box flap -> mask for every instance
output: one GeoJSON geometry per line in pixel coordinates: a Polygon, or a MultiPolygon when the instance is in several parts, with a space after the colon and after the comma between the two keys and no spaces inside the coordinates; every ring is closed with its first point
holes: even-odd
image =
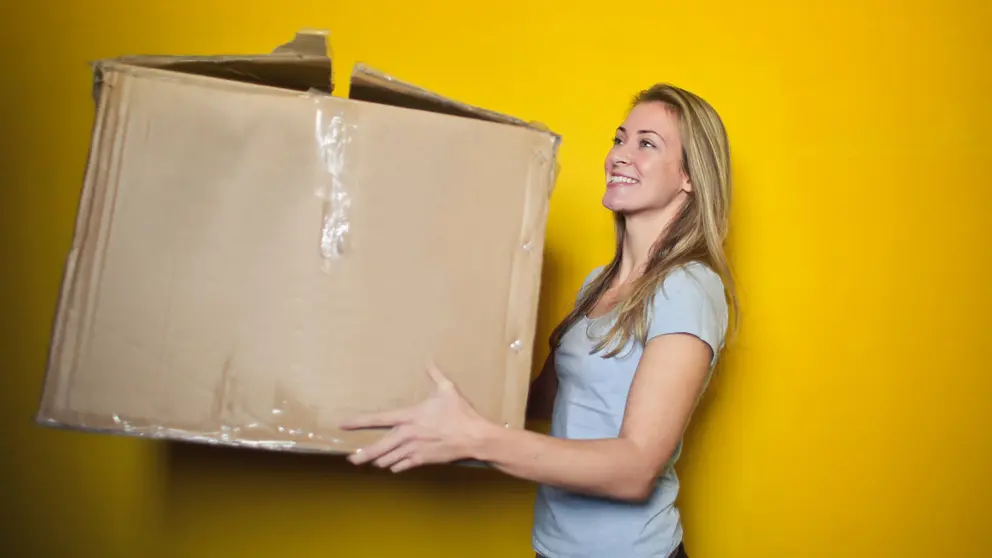
{"type": "Polygon", "coordinates": [[[547,126],[537,122],[528,122],[518,118],[453,100],[410,83],[405,82],[363,63],[357,63],[353,69],[349,95],[351,99],[471,118],[525,127],[548,133],[558,138],[547,126]]]}
{"type": "Polygon", "coordinates": [[[97,62],[96,67],[98,75],[104,66],[122,64],[161,69],[300,91],[319,91],[330,94],[333,90],[332,60],[329,51],[326,30],[299,30],[293,40],[277,47],[267,54],[233,55],[138,55],[124,56],[97,62]]]}

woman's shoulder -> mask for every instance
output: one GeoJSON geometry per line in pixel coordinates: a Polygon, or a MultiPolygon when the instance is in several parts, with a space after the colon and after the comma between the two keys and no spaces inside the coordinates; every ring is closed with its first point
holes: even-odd
{"type": "MultiPolygon", "coordinates": [[[[664,297],[671,291],[682,293],[691,292],[715,296],[720,300],[724,300],[725,285],[721,276],[709,265],[703,262],[694,260],[677,266],[670,270],[663,281],[657,286],[656,295],[660,294],[664,297]]],[[[605,269],[607,265],[599,265],[592,268],[585,276],[579,289],[580,296],[605,269]]]]}
{"type": "Polygon", "coordinates": [[[583,280],[580,290],[580,292],[585,290],[603,271],[606,267],[606,265],[599,265],[594,267],[588,272],[583,280]]]}
{"type": "Polygon", "coordinates": [[[728,324],[728,313],[729,307],[722,277],[710,266],[702,262],[691,262],[674,267],[657,288],[651,308],[651,314],[648,330],[648,338],[666,333],[681,332],[694,334],[708,343],[716,355],[722,347],[728,324]]]}
{"type": "Polygon", "coordinates": [[[686,291],[703,293],[710,295],[717,295],[720,300],[724,298],[725,285],[722,277],[709,265],[700,261],[692,261],[674,267],[667,275],[658,288],[659,292],[666,292],[673,289],[682,292],[686,291]]]}

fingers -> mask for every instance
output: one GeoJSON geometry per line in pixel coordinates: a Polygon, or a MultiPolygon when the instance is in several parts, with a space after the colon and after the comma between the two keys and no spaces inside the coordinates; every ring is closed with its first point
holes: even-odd
{"type": "Polygon", "coordinates": [[[344,430],[351,430],[369,428],[389,428],[406,422],[410,419],[411,409],[400,409],[402,410],[391,411],[380,413],[367,414],[349,419],[340,424],[339,427],[344,430]]]}
{"type": "Polygon", "coordinates": [[[405,443],[374,460],[374,466],[381,468],[390,468],[398,463],[409,459],[415,450],[415,443],[405,443]]]}
{"type": "Polygon", "coordinates": [[[366,448],[361,448],[349,456],[348,460],[357,465],[371,462],[375,466],[382,469],[389,468],[392,472],[397,473],[411,469],[424,463],[424,456],[420,454],[424,449],[423,444],[409,431],[395,430],[378,442],[366,448]]]}
{"type": "Polygon", "coordinates": [[[395,450],[412,439],[412,436],[408,430],[398,429],[394,429],[378,441],[367,447],[358,449],[348,457],[348,460],[357,465],[363,464],[380,458],[386,454],[395,450]]]}
{"type": "Polygon", "coordinates": [[[390,467],[390,470],[394,473],[399,473],[413,468],[418,465],[418,462],[411,457],[409,457],[402,460],[390,467]]]}

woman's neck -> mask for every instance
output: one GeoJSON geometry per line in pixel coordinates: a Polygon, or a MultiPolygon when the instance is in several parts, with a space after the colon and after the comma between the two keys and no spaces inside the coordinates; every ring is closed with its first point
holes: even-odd
{"type": "Polygon", "coordinates": [[[662,209],[655,211],[626,214],[624,220],[625,231],[621,257],[620,270],[617,280],[621,285],[637,279],[644,272],[652,253],[652,249],[659,240],[670,223],[675,219],[683,204],[682,200],[678,198],[662,209]]]}

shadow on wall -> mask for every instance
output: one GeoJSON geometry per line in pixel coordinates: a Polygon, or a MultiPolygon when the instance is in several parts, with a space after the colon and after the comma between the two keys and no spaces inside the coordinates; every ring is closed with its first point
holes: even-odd
{"type": "Polygon", "coordinates": [[[181,442],[167,442],[165,456],[165,492],[168,499],[192,500],[248,489],[262,497],[271,496],[281,499],[288,493],[303,489],[332,494],[344,485],[352,492],[368,489],[395,490],[398,496],[411,491],[428,492],[438,505],[445,501],[457,502],[466,495],[463,491],[479,484],[487,484],[487,492],[497,486],[500,491],[525,493],[532,489],[528,485],[488,468],[448,465],[421,467],[398,475],[370,466],[354,466],[343,455],[309,454],[227,447],[181,442]]]}
{"type": "MultiPolygon", "coordinates": [[[[706,434],[715,430],[730,432],[736,430],[728,424],[717,425],[720,406],[725,402],[730,390],[741,383],[731,380],[743,371],[737,363],[744,350],[742,343],[745,336],[747,310],[744,306],[745,295],[741,291],[740,267],[735,258],[736,247],[753,241],[749,239],[741,239],[733,225],[733,216],[727,243],[727,250],[738,291],[739,315],[738,328],[733,337],[729,339],[714,371],[706,390],[692,416],[683,438],[683,450],[676,467],[680,480],[679,504],[689,532],[693,530],[691,523],[698,518],[702,519],[707,515],[705,510],[697,510],[683,503],[706,501],[692,495],[696,487],[695,472],[700,469],[702,456],[727,455],[723,448],[708,448],[704,446],[709,440],[706,434]]],[[[734,189],[741,189],[742,177],[741,166],[737,165],[734,171],[734,189]]],[[[740,194],[735,194],[736,199],[740,199],[740,194]]],[[[691,533],[687,532],[687,537],[692,537],[691,533]]]]}
{"type": "Polygon", "coordinates": [[[542,275],[539,296],[539,304],[533,353],[534,357],[532,376],[536,377],[543,365],[544,357],[548,352],[549,346],[548,342],[550,333],[564,316],[559,314],[554,305],[555,298],[551,291],[554,285],[562,285],[563,270],[559,256],[546,246],[543,254],[542,275]]]}

